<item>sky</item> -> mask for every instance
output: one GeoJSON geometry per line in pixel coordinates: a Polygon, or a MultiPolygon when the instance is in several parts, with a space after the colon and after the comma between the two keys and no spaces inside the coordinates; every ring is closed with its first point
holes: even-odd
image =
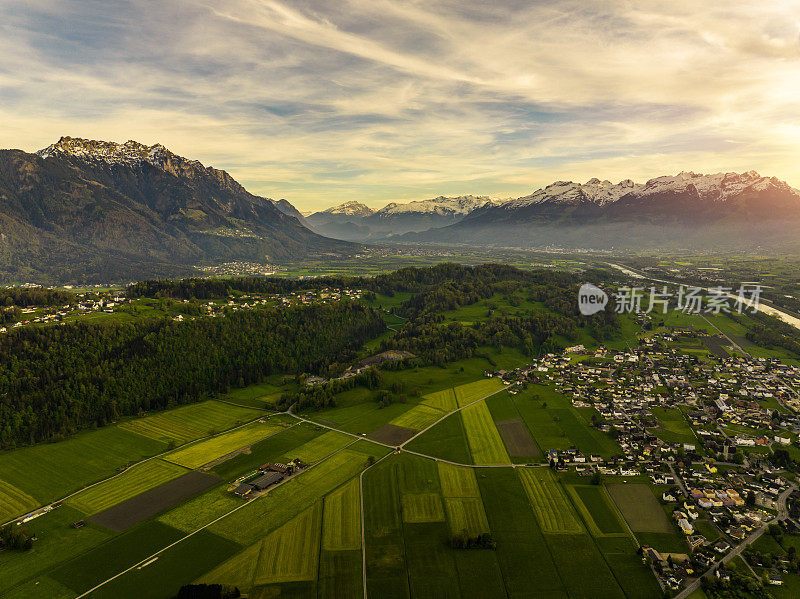
{"type": "Polygon", "coordinates": [[[228,171],[254,194],[289,200],[302,210],[314,210],[353,200],[377,207],[395,201],[464,194],[518,197],[557,180],[627,179],[643,182],[652,177],[680,172],[757,171],[800,187],[800,0],[741,1],[731,0],[565,1],[497,0],[125,0],[0,0],[0,147],[36,151],[64,136],[163,144],[176,153],[228,171]]]}

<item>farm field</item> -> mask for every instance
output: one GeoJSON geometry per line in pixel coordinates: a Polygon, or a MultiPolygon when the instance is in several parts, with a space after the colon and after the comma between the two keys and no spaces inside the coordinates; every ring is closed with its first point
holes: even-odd
{"type": "Polygon", "coordinates": [[[72,506],[88,515],[94,514],[135,496],[168,481],[187,473],[186,468],[158,459],[152,459],[143,463],[135,465],[121,474],[81,492],[67,500],[67,504],[72,506]]]}
{"type": "Polygon", "coordinates": [[[110,426],[98,430],[83,432],[58,443],[41,444],[10,451],[0,452],[0,481],[13,486],[41,503],[50,502],[80,488],[116,473],[117,468],[164,451],[167,445],[114,426],[110,426]]]}
{"type": "Polygon", "coordinates": [[[120,531],[128,528],[206,490],[220,482],[216,476],[198,471],[189,471],[181,476],[169,480],[118,503],[90,517],[90,521],[112,530],[120,531]]]}
{"type": "Polygon", "coordinates": [[[197,468],[216,459],[261,440],[285,428],[278,422],[266,422],[256,421],[237,429],[191,445],[177,450],[166,455],[164,459],[188,468],[197,468]]]}
{"type": "Polygon", "coordinates": [[[458,406],[462,407],[503,389],[505,386],[501,380],[496,378],[490,378],[454,387],[454,393],[458,406]]]}
{"type": "Polygon", "coordinates": [[[240,407],[212,400],[184,406],[142,418],[122,423],[120,427],[146,437],[167,443],[171,442],[180,444],[223,431],[234,426],[256,418],[264,413],[260,410],[240,407]]]}
{"type": "Polygon", "coordinates": [[[440,522],[444,521],[444,513],[441,498],[438,493],[403,493],[401,497],[401,504],[403,519],[404,522],[412,523],[435,522],[440,522]]]}
{"type": "Polygon", "coordinates": [[[265,496],[249,503],[243,508],[211,526],[210,531],[240,543],[251,544],[264,536],[298,513],[304,507],[318,500],[360,472],[366,465],[366,456],[362,453],[347,449],[339,452],[305,472],[273,489],[265,496]]]}
{"type": "Polygon", "coordinates": [[[445,411],[425,405],[417,405],[391,421],[390,424],[416,430],[421,430],[426,428],[446,415],[445,411]]]}
{"type": "Polygon", "coordinates": [[[449,416],[409,443],[405,447],[409,450],[463,464],[470,464],[474,463],[469,449],[462,419],[458,412],[449,416]]]}
{"type": "Polygon", "coordinates": [[[16,516],[26,513],[39,505],[39,502],[11,484],[0,481],[0,523],[4,522],[16,516]]]}
{"type": "Polygon", "coordinates": [[[677,409],[655,407],[651,410],[661,423],[663,428],[657,429],[648,429],[655,435],[666,442],[671,443],[686,443],[695,444],[697,440],[681,411],[677,409]]]}
{"type": "Polygon", "coordinates": [[[610,484],[607,488],[611,496],[622,514],[634,532],[669,533],[673,532],[673,527],[649,486],[645,484],[610,484]]]}
{"type": "Polygon", "coordinates": [[[578,534],[583,531],[560,484],[549,469],[543,468],[525,468],[517,470],[519,475],[542,530],[546,533],[555,533],[578,534]]]}
{"type": "Polygon", "coordinates": [[[201,579],[236,586],[246,592],[256,587],[284,582],[316,580],[322,520],[322,503],[318,501],[271,533],[258,543],[249,547],[206,575],[201,579]]]}
{"type": "MultiPolygon", "coordinates": [[[[6,597],[5,593],[31,579],[46,573],[62,561],[72,558],[102,543],[110,537],[110,533],[89,524],[79,529],[73,529],[69,524],[83,518],[84,514],[69,506],[64,506],[36,520],[36,533],[39,539],[30,552],[0,551],[0,596],[6,597]]],[[[39,596],[47,598],[47,594],[42,594],[38,586],[31,584],[24,586],[31,591],[36,590],[39,596]]],[[[19,596],[27,596],[20,589],[19,596]]]]}
{"type": "Polygon", "coordinates": [[[361,537],[359,482],[357,478],[354,478],[326,496],[324,500],[322,546],[323,550],[336,551],[361,549],[361,537]]]}
{"type": "Polygon", "coordinates": [[[569,485],[567,489],[579,511],[584,517],[590,530],[594,536],[611,535],[617,534],[626,535],[624,526],[611,499],[604,487],[597,485],[569,485]]]}
{"type": "Polygon", "coordinates": [[[345,447],[355,442],[353,438],[347,435],[334,431],[327,431],[305,443],[285,453],[281,461],[287,461],[297,457],[307,464],[312,464],[345,447]]]}
{"type": "Polygon", "coordinates": [[[454,390],[450,388],[423,396],[421,403],[422,405],[426,405],[446,412],[450,412],[458,408],[458,404],[454,390]]]}
{"type": "Polygon", "coordinates": [[[472,456],[475,464],[510,464],[510,459],[487,406],[482,401],[464,408],[461,412],[465,432],[472,456]]]}

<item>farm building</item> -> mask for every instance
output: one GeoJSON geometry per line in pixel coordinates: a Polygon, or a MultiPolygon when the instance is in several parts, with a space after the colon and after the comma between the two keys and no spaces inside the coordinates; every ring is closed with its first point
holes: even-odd
{"type": "Polygon", "coordinates": [[[278,472],[268,472],[249,482],[248,484],[256,490],[262,490],[283,480],[284,476],[278,472]]]}
{"type": "Polygon", "coordinates": [[[253,490],[253,486],[249,484],[243,483],[236,487],[233,491],[234,494],[241,497],[247,497],[253,490]]]}

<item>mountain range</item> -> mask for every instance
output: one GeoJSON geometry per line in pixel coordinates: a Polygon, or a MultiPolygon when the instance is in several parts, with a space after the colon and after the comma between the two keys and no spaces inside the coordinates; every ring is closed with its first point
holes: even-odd
{"type": "Polygon", "coordinates": [[[610,250],[685,250],[689,251],[800,250],[800,192],[777,178],[760,176],[757,172],[704,174],[685,172],[638,183],[628,179],[615,183],[594,178],[584,183],[558,181],[525,196],[505,201],[470,195],[389,204],[376,211],[353,200],[304,217],[289,201],[252,195],[226,172],[177,155],[160,144],[150,146],[133,141],[118,143],[66,137],[36,153],[0,149],[0,281],[91,282],[197,274],[197,267],[235,261],[266,263],[355,254],[363,247],[358,242],[410,244],[461,244],[477,246],[536,248],[552,247],[610,250]]]}
{"type": "Polygon", "coordinates": [[[332,253],[350,253],[358,248],[352,244],[319,236],[300,223],[303,218],[287,200],[275,201],[249,193],[227,173],[174,154],[160,144],[149,146],[133,141],[117,143],[62,137],[59,141],[33,154],[17,150],[0,150],[0,275],[7,280],[94,280],[115,281],[154,276],[175,276],[196,272],[194,266],[239,260],[266,263],[332,253]]]}
{"type": "Polygon", "coordinates": [[[447,226],[457,223],[477,209],[494,205],[494,201],[487,197],[467,195],[455,197],[440,196],[432,199],[412,201],[407,203],[390,203],[378,210],[373,210],[363,204],[351,201],[310,215],[306,218],[306,224],[315,231],[331,237],[356,241],[372,241],[391,238],[410,232],[420,232],[447,226]]]}
{"type": "Polygon", "coordinates": [[[520,198],[500,202],[483,196],[442,197],[405,204],[390,204],[375,213],[365,206],[350,203],[308,216],[308,226],[333,237],[363,241],[411,243],[436,243],[512,247],[548,247],[627,250],[648,249],[724,250],[762,248],[800,249],[800,192],[774,177],[764,177],[753,171],[741,173],[700,174],[688,172],[658,177],[641,184],[628,179],[615,183],[594,178],[584,183],[557,181],[520,198]]]}

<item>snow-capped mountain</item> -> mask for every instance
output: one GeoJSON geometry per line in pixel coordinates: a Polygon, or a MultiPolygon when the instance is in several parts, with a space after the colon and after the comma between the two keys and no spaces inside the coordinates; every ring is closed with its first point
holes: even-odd
{"type": "Polygon", "coordinates": [[[323,211],[324,214],[333,214],[349,216],[366,217],[372,215],[375,211],[364,204],[354,201],[348,201],[334,207],[329,208],[323,211]]]}
{"type": "Polygon", "coordinates": [[[384,218],[394,215],[424,214],[453,217],[465,216],[475,210],[494,203],[490,197],[466,195],[464,196],[450,197],[440,196],[432,199],[412,201],[404,204],[391,203],[376,212],[376,216],[384,218]]]}
{"type": "Polygon", "coordinates": [[[313,214],[306,219],[312,229],[325,235],[340,239],[364,241],[380,239],[412,231],[423,231],[427,229],[446,226],[457,222],[474,211],[494,204],[490,197],[466,195],[455,197],[440,196],[432,199],[412,201],[407,203],[390,203],[375,212],[363,204],[353,201],[313,214]]]}
{"type": "Polygon", "coordinates": [[[753,171],[741,173],[700,174],[687,172],[653,178],[644,183],[636,183],[628,179],[615,183],[594,178],[584,183],[558,181],[517,199],[475,209],[457,223],[436,231],[404,236],[407,241],[463,242],[534,246],[546,245],[592,247],[618,247],[625,244],[635,247],[667,246],[696,247],[747,240],[754,244],[768,245],[778,239],[800,241],[797,228],[800,223],[800,192],[775,177],[764,177],[753,171]]]}

